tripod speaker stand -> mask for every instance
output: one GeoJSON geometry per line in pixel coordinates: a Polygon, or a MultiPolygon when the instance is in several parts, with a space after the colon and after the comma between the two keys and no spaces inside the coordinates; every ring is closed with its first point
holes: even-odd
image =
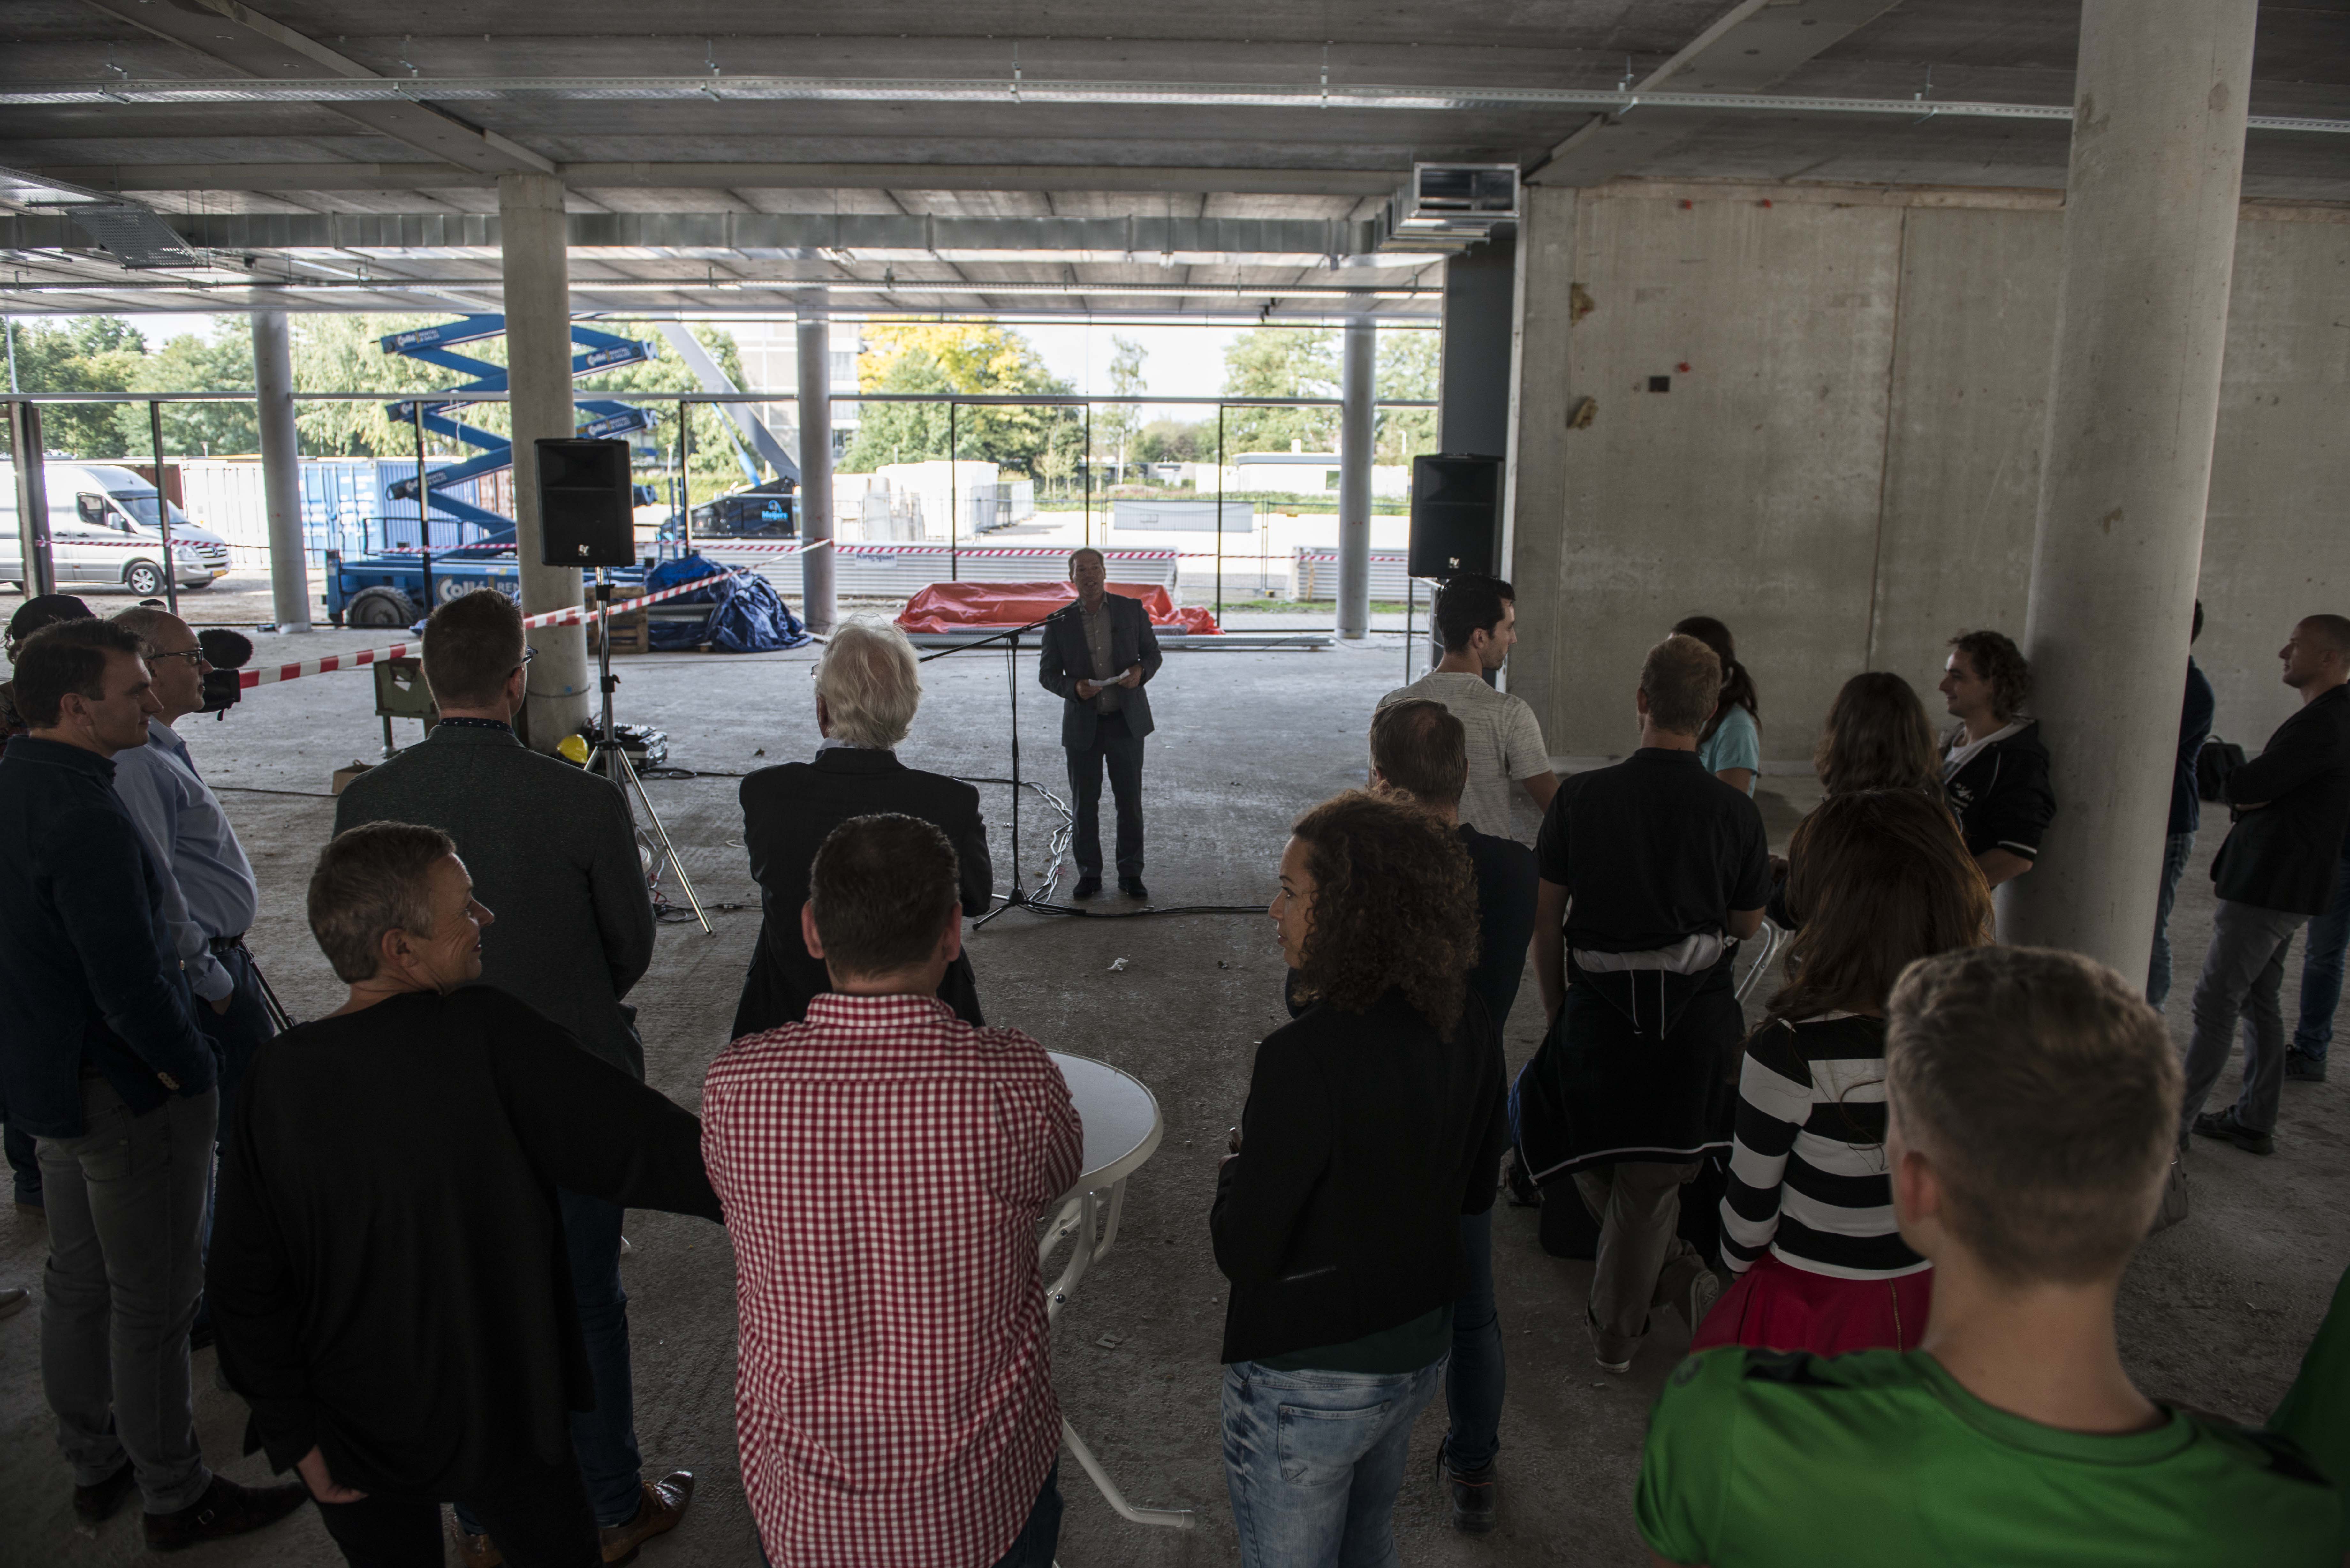
{"type": "Polygon", "coordinates": [[[1012,880],[1009,892],[1001,896],[1003,903],[973,922],[973,930],[1015,907],[1067,914],[1073,912],[1031,897],[1024,888],[1020,860],[1020,800],[1022,788],[1017,705],[1020,637],[1068,611],[1065,608],[1022,626],[920,657],[920,663],[1000,642],[1007,643],[1011,717],[1011,849],[1012,880]]]}
{"type": "Polygon", "coordinates": [[[682,863],[618,736],[614,717],[614,695],[619,680],[610,669],[609,608],[612,588],[606,568],[598,566],[594,584],[598,629],[598,673],[601,700],[601,717],[598,741],[586,766],[591,771],[602,772],[619,789],[633,815],[640,805],[650,833],[639,829],[639,838],[652,854],[656,881],[660,861],[665,857],[705,935],[713,931],[682,863]]]}

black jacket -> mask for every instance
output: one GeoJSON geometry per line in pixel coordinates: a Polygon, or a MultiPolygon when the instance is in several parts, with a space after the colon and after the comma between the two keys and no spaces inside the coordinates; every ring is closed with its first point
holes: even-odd
{"type": "Polygon", "coordinates": [[[592,1054],[547,1017],[494,987],[470,986],[450,994],[413,993],[302,1025],[261,1046],[240,1089],[234,1124],[225,1133],[207,1287],[224,1372],[253,1413],[248,1432],[282,1470],[318,1446],[335,1480],[361,1490],[464,1500],[526,1453],[546,1463],[569,1463],[568,1412],[592,1408],[596,1396],[567,1261],[558,1188],[629,1207],[722,1218],[702,1163],[699,1118],[592,1054]]]}
{"type": "MultiPolygon", "coordinates": [[[[826,965],[807,953],[799,922],[814,859],[826,836],[843,821],[865,815],[900,814],[931,822],[947,835],[957,854],[962,911],[969,917],[986,912],[993,889],[993,867],[976,788],[952,778],[905,767],[891,752],[831,746],[808,763],[792,763],[753,772],[740,788],[751,873],[761,888],[763,923],[732,1029],[734,1039],[804,1019],[809,999],[832,989],[826,965]]],[[[950,965],[938,994],[967,1023],[983,1025],[971,960],[964,952],[950,965]]]]}
{"type": "Polygon", "coordinates": [[[381,819],[437,826],[449,834],[474,882],[477,898],[498,918],[483,939],[483,982],[504,990],[551,1018],[594,1053],[643,1079],[643,1052],[626,996],[650,965],[657,928],[629,804],[607,778],[529,749],[504,727],[443,723],[423,741],[359,776],[337,800],[335,831],[381,819]]]}
{"type": "Polygon", "coordinates": [[[191,995],[165,934],[160,872],[112,786],[114,763],[75,746],[18,735],[0,756],[0,1096],[12,1131],[65,1139],[83,1133],[81,1079],[86,1064],[96,1067],[135,1114],[157,1108],[174,1091],[192,1096],[214,1087],[217,1058],[193,1023],[191,995]]]}
{"type": "Polygon", "coordinates": [[[2274,732],[2261,754],[2231,771],[2222,794],[2233,809],[2234,822],[2211,867],[2217,897],[2282,912],[2317,915],[2328,909],[2345,829],[2350,827],[2350,686],[2340,686],[2306,703],[2274,732]]]}
{"type": "Polygon", "coordinates": [[[1118,701],[1133,738],[1147,736],[1154,728],[1147,688],[1164,660],[1141,602],[1110,591],[1106,599],[1110,617],[1112,669],[1094,670],[1079,602],[1058,612],[1043,627],[1039,672],[1040,684],[1064,699],[1061,742],[1065,748],[1083,750],[1094,744],[1098,716],[1093,702],[1077,698],[1075,686],[1080,678],[1104,682],[1139,663],[1141,685],[1118,691],[1118,701]]]}
{"type": "Polygon", "coordinates": [[[1499,1158],[1508,1141],[1500,1036],[1472,991],[1452,1042],[1446,1042],[1393,991],[1361,1015],[1317,1003],[1258,1045],[1242,1124],[1243,1153],[1222,1165],[1210,1225],[1217,1263],[1232,1284],[1221,1358],[1228,1364],[1343,1343],[1404,1324],[1456,1299],[1467,1284],[1467,1265],[1459,1245],[1459,1216],[1484,1211],[1493,1200],[1499,1158]]]}
{"type": "MultiPolygon", "coordinates": [[[[1978,857],[1996,847],[2030,860],[2036,859],[2043,834],[2055,814],[2056,804],[2050,780],[2050,757],[2035,720],[2016,733],[1988,744],[1944,783],[1945,794],[1970,854],[1978,857]]],[[[1943,751],[1963,741],[1963,731],[1953,733],[1943,751]]]]}

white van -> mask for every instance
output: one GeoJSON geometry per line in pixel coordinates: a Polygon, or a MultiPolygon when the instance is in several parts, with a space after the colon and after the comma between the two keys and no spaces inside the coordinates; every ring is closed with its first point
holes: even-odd
{"type": "MultiPolygon", "coordinates": [[[[50,461],[45,466],[52,555],[59,592],[113,585],[143,598],[163,595],[165,585],[160,506],[165,504],[154,485],[124,466],[50,461]]],[[[179,505],[170,504],[172,556],[179,588],[206,588],[230,570],[227,543],[189,522],[179,505]]],[[[22,589],[21,535],[14,463],[0,461],[0,580],[22,589]]]]}

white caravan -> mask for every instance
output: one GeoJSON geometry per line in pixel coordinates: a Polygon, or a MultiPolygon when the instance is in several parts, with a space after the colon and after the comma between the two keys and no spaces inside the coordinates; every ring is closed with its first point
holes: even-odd
{"type": "MultiPolygon", "coordinates": [[[[155,486],[125,466],[48,461],[45,466],[52,554],[58,591],[113,586],[141,597],[161,597],[165,589],[163,545],[159,508],[163,504],[155,486]]],[[[229,546],[213,534],[190,524],[179,505],[170,504],[172,556],[179,588],[205,588],[229,571],[229,546]]],[[[0,461],[0,579],[21,591],[24,572],[16,472],[13,463],[0,461]]]]}

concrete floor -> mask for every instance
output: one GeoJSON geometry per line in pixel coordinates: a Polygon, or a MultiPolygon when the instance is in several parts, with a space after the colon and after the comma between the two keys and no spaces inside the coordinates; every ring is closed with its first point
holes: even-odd
{"type": "MultiPolygon", "coordinates": [[[[1236,1557],[1218,1449],[1217,1351],[1224,1296],[1205,1227],[1216,1158],[1244,1096],[1252,1044],[1280,1020],[1280,961],[1263,915],[1211,915],[1113,923],[1013,914],[975,933],[970,942],[990,1017],[1135,1073],[1157,1094],[1167,1125],[1162,1149],[1132,1180],[1118,1249],[1087,1280],[1055,1334],[1055,1380],[1066,1412],[1136,1503],[1197,1508],[1201,1528],[1184,1535],[1123,1522],[1069,1464],[1062,1563],[1231,1563],[1236,1557]]],[[[2275,1158],[2198,1144],[2193,1218],[2145,1247],[2123,1293],[2124,1349],[2147,1392],[2245,1420],[2260,1419],[2284,1391],[2345,1259],[2344,1085],[2289,1085],[2275,1158]]],[[[1172,655],[1155,689],[1159,727],[1147,771],[1149,886],[1161,903],[1258,903],[1268,896],[1286,824],[1308,805],[1361,781],[1367,714],[1399,673],[1400,652],[1378,638],[1360,649],[1172,655]]],[[[1629,1509],[1648,1407],[1687,1340],[1677,1322],[1659,1325],[1627,1378],[1606,1378],[1593,1367],[1579,1315],[1588,1266],[1542,1255],[1531,1210],[1499,1210],[1495,1267],[1511,1363],[1500,1531],[1483,1541],[1456,1536],[1429,1480],[1442,1413],[1421,1420],[1397,1524],[1408,1562],[1645,1563],[1629,1509]]],[[[638,1426],[648,1467],[693,1469],[702,1485],[687,1522],[645,1554],[653,1568],[758,1562],[740,1485],[731,1411],[735,1334],[730,1252],[723,1232],[701,1221],[639,1212],[629,1223],[638,1426]]],[[[264,884],[254,948],[296,1014],[315,1017],[340,996],[300,920],[301,885],[331,820],[328,773],[380,744],[365,675],[346,672],[261,690],[223,722],[190,720],[182,732],[227,802],[264,884]]],[[[636,991],[652,1084],[690,1106],[730,1018],[758,921],[729,776],[650,784],[704,899],[721,905],[712,937],[685,923],[664,926],[652,971],[636,991]]],[[[727,774],[809,753],[816,740],[804,651],[743,658],[674,655],[623,661],[620,717],[666,728],[675,765],[727,774]]],[[[0,1563],[130,1563],[141,1552],[135,1517],[77,1533],[38,1381],[35,1312],[0,1325],[0,1563]]],[[[981,652],[926,665],[926,709],[902,754],[914,766],[999,777],[1008,770],[1005,659],[981,652]]],[[[188,1553],[191,1566],[334,1562],[312,1511],[257,1537],[188,1553]]],[[[234,1478],[263,1480],[262,1461],[240,1456],[244,1407],[214,1386],[209,1352],[197,1355],[200,1424],[209,1457],[234,1478]]],[[[1057,790],[1056,710],[1024,662],[1019,680],[1023,758],[1032,775],[1057,790]]],[[[2173,929],[2190,970],[2208,939],[2214,826],[2187,878],[2173,929]]],[[[44,1248],[39,1224],[0,1214],[0,1284],[37,1285],[44,1248]]],[[[1761,798],[1777,844],[1814,800],[1811,781],[1770,777],[1761,798]]],[[[269,659],[366,646],[364,633],[267,640],[269,659]]],[[[1513,1065],[1534,1051],[1540,1018],[1530,984],[1508,1031],[1513,1065]]],[[[1009,875],[1007,791],[985,787],[1000,877],[1009,875]]],[[[1023,863],[1033,878],[1045,858],[1041,813],[1023,804],[1023,863]]],[[[2188,978],[2171,1023],[2182,1041],[2188,978]]]]}

